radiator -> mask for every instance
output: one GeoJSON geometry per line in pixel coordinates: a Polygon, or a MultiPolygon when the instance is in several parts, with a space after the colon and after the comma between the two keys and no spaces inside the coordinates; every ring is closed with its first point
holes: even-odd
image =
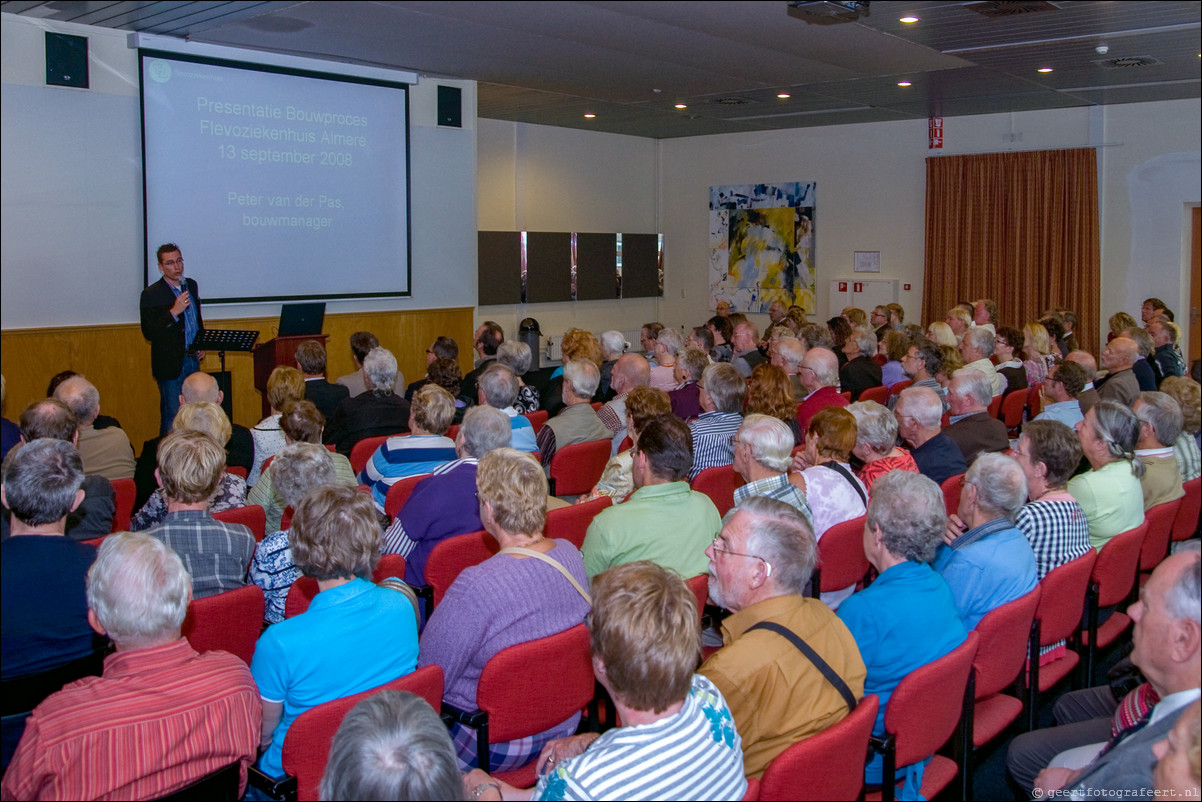
{"type": "MultiPolygon", "coordinates": [[[[562,362],[562,353],[561,349],[563,334],[544,335],[541,351],[546,361],[562,362]]],[[[641,353],[641,345],[640,341],[641,327],[638,329],[621,331],[623,336],[629,346],[625,353],[641,353]]]]}

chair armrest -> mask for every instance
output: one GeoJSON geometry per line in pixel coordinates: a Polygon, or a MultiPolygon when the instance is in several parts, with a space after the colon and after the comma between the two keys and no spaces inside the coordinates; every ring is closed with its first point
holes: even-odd
{"type": "Polygon", "coordinates": [[[478,709],[471,711],[466,711],[450,705],[444,702],[442,706],[441,714],[443,719],[449,721],[477,729],[483,724],[487,723],[488,718],[487,713],[478,709]]]}
{"type": "Polygon", "coordinates": [[[295,802],[298,798],[298,782],[295,776],[286,775],[278,780],[266,774],[253,765],[248,768],[248,786],[257,789],[272,799],[281,802],[295,802]]]}

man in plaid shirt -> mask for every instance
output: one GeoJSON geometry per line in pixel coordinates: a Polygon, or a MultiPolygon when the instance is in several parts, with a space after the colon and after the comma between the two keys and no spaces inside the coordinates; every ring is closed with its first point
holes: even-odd
{"type": "Polygon", "coordinates": [[[736,507],[749,497],[763,496],[780,500],[796,508],[812,527],[812,513],[804,496],[796,486],[789,482],[787,472],[791,462],[793,436],[788,426],[778,419],[762,414],[747,415],[733,439],[734,459],[733,468],[746,482],[734,490],[734,499],[736,507]]]}

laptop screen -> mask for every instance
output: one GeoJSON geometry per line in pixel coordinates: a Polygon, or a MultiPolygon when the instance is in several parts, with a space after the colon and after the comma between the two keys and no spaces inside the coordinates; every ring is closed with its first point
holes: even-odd
{"type": "Polygon", "coordinates": [[[286,304],[282,306],[278,332],[279,336],[299,336],[316,335],[322,332],[325,307],[325,303],[319,302],[308,303],[286,304]]]}

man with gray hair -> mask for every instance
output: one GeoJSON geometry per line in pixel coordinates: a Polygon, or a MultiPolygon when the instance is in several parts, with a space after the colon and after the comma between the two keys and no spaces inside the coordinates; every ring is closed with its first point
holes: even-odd
{"type": "Polygon", "coordinates": [[[1030,543],[1013,522],[1028,496],[1025,475],[1016,461],[1002,454],[981,454],[973,463],[964,477],[957,514],[951,516],[945,542],[939,546],[933,566],[942,575],[952,592],[958,611],[966,629],[972,630],[986,613],[1033,590],[1037,584],[1037,566],[1030,543]]]}
{"type": "Polygon", "coordinates": [[[599,335],[598,340],[601,352],[602,362],[600,369],[600,379],[599,391],[603,398],[608,399],[612,398],[615,393],[612,387],[612,373],[617,361],[625,352],[629,345],[620,331],[614,330],[608,330],[599,335]]]}
{"type": "Polygon", "coordinates": [[[735,436],[733,466],[736,473],[743,477],[745,484],[734,489],[734,501],[737,506],[749,497],[763,496],[784,501],[800,511],[812,527],[813,523],[812,512],[803,494],[787,479],[794,443],[792,433],[786,424],[778,419],[763,414],[750,414],[745,417],[735,436]]]}
{"type": "Polygon", "coordinates": [[[1140,433],[1135,454],[1143,463],[1145,470],[1140,480],[1143,494],[1145,511],[1153,507],[1182,497],[1184,492],[1180,470],[1173,447],[1183,428],[1183,416],[1181,408],[1177,401],[1166,393],[1151,391],[1143,391],[1134,403],[1133,410],[1140,422],[1140,433]]]}
{"type": "Polygon", "coordinates": [[[397,373],[397,363],[393,354],[385,348],[375,347],[364,357],[362,374],[368,390],[360,395],[353,395],[341,403],[325,430],[323,439],[326,444],[334,444],[339,453],[349,456],[355,444],[364,438],[402,433],[409,430],[410,404],[394,391],[397,373]]]}
{"type": "Polygon", "coordinates": [[[97,474],[110,480],[134,478],[136,464],[132,447],[128,437],[122,429],[115,427],[96,429],[93,424],[100,412],[100,396],[96,387],[80,374],[64,380],[54,391],[54,397],[65,404],[76,417],[79,431],[77,445],[87,474],[97,474]]]}
{"type": "Polygon", "coordinates": [[[794,337],[778,337],[773,340],[770,347],[770,362],[785,371],[789,379],[793,392],[795,402],[800,403],[807,394],[800,382],[798,373],[807,350],[805,343],[794,337]]]}
{"type": "Polygon", "coordinates": [[[948,391],[950,422],[944,433],[958,445],[965,460],[969,465],[981,452],[1000,452],[1009,449],[1008,430],[1004,423],[988,414],[988,408],[992,398],[992,389],[987,375],[975,369],[963,368],[954,372],[948,391]]]}
{"type": "Polygon", "coordinates": [[[521,385],[516,373],[508,366],[495,360],[481,373],[477,383],[478,393],[478,403],[482,406],[489,406],[499,409],[508,417],[511,430],[511,439],[508,445],[517,450],[529,452],[538,451],[535,433],[532,425],[528,419],[517,411],[515,403],[518,399],[521,385]]]}
{"type": "Polygon", "coordinates": [[[712,467],[731,464],[733,460],[732,439],[742,422],[742,413],[747,383],[731,363],[716,363],[706,368],[702,375],[699,397],[702,413],[699,417],[689,422],[693,443],[693,466],[688,477],[691,482],[701,471],[712,467]]]}
{"type": "Polygon", "coordinates": [[[1100,399],[1116,401],[1126,406],[1132,406],[1140,392],[1139,382],[1133,370],[1135,364],[1139,358],[1139,347],[1135,341],[1126,337],[1116,337],[1107,344],[1101,354],[1101,365],[1109,372],[1095,383],[1100,399]]]}
{"type": "Polygon", "coordinates": [[[798,422],[803,441],[811,420],[821,409],[832,406],[845,407],[850,403],[838,390],[839,368],[837,356],[830,349],[823,347],[809,348],[799,365],[798,378],[804,394],[798,409],[798,422]]]}
{"type": "Polygon", "coordinates": [[[743,320],[735,326],[731,343],[733,354],[730,362],[744,379],[749,378],[755,366],[766,361],[758,348],[759,333],[755,325],[749,321],[743,320]]]}
{"type": "Polygon", "coordinates": [[[599,383],[599,371],[596,365],[587,359],[570,360],[564,367],[562,396],[565,406],[558,414],[544,425],[537,435],[537,443],[543,465],[548,467],[556,451],[568,445],[604,439],[611,440],[612,433],[599,418],[590,403],[599,383]]]}
{"type": "MultiPolygon", "coordinates": [[[[883,737],[886,706],[898,683],[912,671],[946,655],[966,639],[966,632],[946,582],[930,565],[946,526],[945,500],[939,486],[927,477],[907,471],[891,471],[875,481],[864,527],[864,554],[878,572],[878,578],[867,588],[842,602],[837,613],[854,637],[866,666],[865,694],[877,694],[881,704],[872,733],[883,737]]],[[[866,769],[865,782],[880,783],[883,758],[878,753],[866,769]]]]}
{"type": "Polygon", "coordinates": [[[910,453],[921,474],[940,484],[947,479],[965,472],[968,464],[955,441],[942,432],[941,425],[943,410],[942,402],[936,392],[929,388],[912,386],[901,391],[894,409],[899,434],[911,447],[910,453]]]}
{"type": "Polygon", "coordinates": [[[66,440],[44,438],[32,440],[13,452],[4,463],[0,498],[11,513],[11,536],[0,542],[0,644],[0,674],[6,685],[6,709],[28,712],[44,694],[10,685],[10,681],[73,665],[79,670],[65,669],[74,676],[98,672],[102,643],[97,641],[88,623],[83,580],[96,555],[95,548],[63,536],[69,514],[82,503],[84,474],[78,451],[66,440]],[[23,705],[22,697],[33,697],[23,705]]]}
{"type": "Polygon", "coordinates": [[[1074,362],[1082,367],[1086,374],[1084,387],[1077,397],[1083,417],[1101,398],[1094,384],[1097,378],[1097,362],[1093,355],[1083,350],[1073,350],[1063,358],[1067,361],[1074,362]]]}
{"type": "Polygon", "coordinates": [[[990,358],[993,354],[996,346],[996,338],[992,330],[983,326],[973,326],[968,329],[960,343],[959,349],[964,363],[964,368],[978,370],[988,378],[992,392],[991,397],[1002,395],[1006,390],[1008,382],[1005,376],[997,371],[990,358]]]}
{"type": "MultiPolygon", "coordinates": [[[[876,363],[878,339],[871,329],[856,326],[847,338],[841,350],[848,360],[839,370],[840,381],[842,390],[851,393],[851,401],[857,401],[864,390],[883,385],[881,366],[876,363]]],[[[887,326],[887,318],[882,326],[887,326]]]]}
{"type": "Polygon", "coordinates": [[[630,391],[639,386],[649,386],[650,376],[650,366],[646,358],[639,354],[623,354],[617,361],[612,372],[611,389],[616,393],[615,397],[602,406],[597,414],[602,423],[613,433],[611,449],[611,457],[616,456],[627,434],[626,425],[626,398],[630,391]]]}
{"type": "Polygon", "coordinates": [[[111,637],[117,652],[105,660],[103,676],[78,680],[50,696],[34,710],[2,784],[4,799],[96,799],[121,797],[151,799],[168,796],[233,763],[240,763],[240,796],[246,785],[246,770],[256,758],[262,714],[259,692],[244,661],[219,649],[199,654],[180,633],[191,597],[191,581],[178,555],[158,540],[144,533],[118,533],[106,538],[87,576],[88,620],[97,633],[111,637]]]}
{"type": "Polygon", "coordinates": [[[730,511],[717,538],[708,546],[710,599],[732,613],[721,625],[724,646],[703,663],[699,671],[718,687],[729,706],[743,744],[745,775],[758,778],[777,755],[794,743],[822,731],[843,719],[863,693],[866,670],[854,638],[840,619],[821,601],[803,596],[815,564],[817,545],[812,529],[797,509],[774,498],[752,497],[730,511]],[[802,639],[843,685],[839,689],[795,643],[802,639]]]}
{"type": "MultiPolygon", "coordinates": [[[[413,586],[426,585],[425,567],[430,553],[439,542],[453,536],[483,529],[476,492],[476,477],[479,458],[491,451],[508,446],[511,434],[509,418],[502,411],[490,406],[479,406],[468,409],[455,441],[457,459],[441,466],[417,484],[384,536],[382,553],[400,553],[406,560],[405,580],[413,586]]],[[[486,378],[495,368],[491,368],[481,376],[481,389],[485,386],[486,378]]]]}

